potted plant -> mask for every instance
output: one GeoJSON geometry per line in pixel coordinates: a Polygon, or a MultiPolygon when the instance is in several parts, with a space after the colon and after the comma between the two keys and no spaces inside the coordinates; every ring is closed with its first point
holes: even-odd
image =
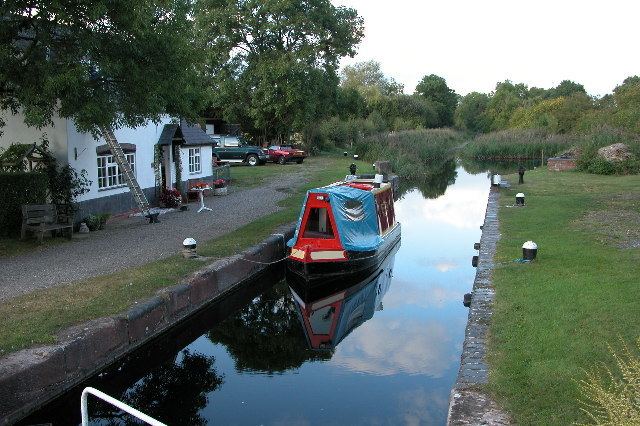
{"type": "Polygon", "coordinates": [[[214,195],[219,196],[228,194],[227,193],[227,181],[224,179],[220,178],[213,181],[214,191],[214,195]]]}

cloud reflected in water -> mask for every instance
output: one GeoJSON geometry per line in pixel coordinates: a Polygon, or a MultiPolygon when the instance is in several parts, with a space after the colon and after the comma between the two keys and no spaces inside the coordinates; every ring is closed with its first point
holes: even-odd
{"type": "Polygon", "coordinates": [[[448,398],[440,392],[428,392],[423,388],[407,390],[396,395],[399,411],[402,417],[402,423],[406,425],[415,425],[438,424],[443,422],[442,413],[446,413],[448,406],[448,398]]]}
{"type": "Polygon", "coordinates": [[[481,186],[473,181],[473,185],[460,186],[456,185],[448,188],[443,196],[436,199],[424,199],[418,191],[413,191],[406,194],[402,202],[396,204],[396,212],[400,223],[404,219],[420,217],[430,225],[438,223],[452,226],[458,229],[477,229],[483,221],[488,191],[488,185],[483,181],[481,186]]]}
{"type": "Polygon", "coordinates": [[[450,288],[446,286],[433,283],[420,283],[410,280],[405,280],[395,277],[389,292],[385,297],[382,304],[386,308],[402,308],[403,306],[410,305],[425,308],[442,307],[446,304],[452,302],[457,301],[461,302],[465,293],[462,289],[450,288]]]}
{"type": "Polygon", "coordinates": [[[383,376],[401,373],[425,375],[435,378],[443,377],[446,371],[451,368],[457,366],[459,359],[458,349],[447,327],[442,323],[436,321],[419,318],[412,318],[404,320],[370,321],[362,325],[357,332],[349,336],[338,346],[331,362],[335,365],[352,371],[369,374],[383,376]]]}

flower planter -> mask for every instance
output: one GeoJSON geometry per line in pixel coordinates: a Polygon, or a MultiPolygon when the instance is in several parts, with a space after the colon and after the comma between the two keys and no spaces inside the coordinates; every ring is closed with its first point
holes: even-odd
{"type": "Polygon", "coordinates": [[[216,188],[213,189],[215,197],[216,196],[220,196],[227,195],[227,187],[225,186],[226,187],[216,188]]]}

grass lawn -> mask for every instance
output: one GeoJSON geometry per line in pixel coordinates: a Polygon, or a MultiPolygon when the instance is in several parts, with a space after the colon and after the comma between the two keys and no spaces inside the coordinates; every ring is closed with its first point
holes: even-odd
{"type": "MultiPolygon", "coordinates": [[[[580,411],[578,401],[581,396],[576,381],[584,378],[584,371],[596,367],[603,361],[612,368],[614,361],[607,347],[620,348],[620,337],[631,346],[640,335],[640,305],[638,301],[640,275],[640,176],[598,176],[575,172],[553,173],[541,169],[526,173],[525,184],[502,190],[501,205],[499,213],[501,237],[495,261],[501,264],[493,274],[497,293],[491,330],[490,359],[490,389],[507,410],[512,413],[517,424],[535,424],[564,425],[587,420],[580,411]],[[529,266],[510,262],[522,256],[521,245],[528,240],[534,240],[539,245],[538,260],[529,266]],[[523,209],[506,208],[514,203],[515,194],[521,191],[526,194],[527,207],[523,209]]],[[[517,177],[509,176],[510,182],[517,182],[517,177]]]]}
{"type": "MultiPolygon", "coordinates": [[[[176,284],[181,279],[203,266],[202,261],[186,260],[177,255],[141,266],[126,269],[113,274],[97,277],[24,295],[0,304],[0,355],[31,346],[55,342],[57,332],[66,327],[88,320],[123,312],[136,301],[151,297],[161,288],[176,284]]],[[[303,196],[307,189],[327,184],[344,177],[352,160],[344,157],[327,156],[313,159],[305,184],[280,203],[282,210],[265,216],[230,233],[199,245],[199,253],[204,256],[221,257],[234,254],[266,238],[277,226],[295,221],[299,213],[303,196]]],[[[247,174],[254,172],[261,175],[263,167],[247,167],[247,174]]],[[[298,165],[276,166],[277,171],[293,170],[298,165]]],[[[359,169],[364,170],[365,163],[359,162],[359,169]]]]}
{"type": "MultiPolygon", "coordinates": [[[[233,165],[230,170],[231,174],[232,184],[241,187],[254,187],[259,186],[283,174],[304,171],[321,161],[323,157],[312,157],[305,160],[304,164],[290,163],[283,165],[273,163],[268,163],[262,166],[233,165]]],[[[348,164],[347,169],[348,172],[348,164]]]]}

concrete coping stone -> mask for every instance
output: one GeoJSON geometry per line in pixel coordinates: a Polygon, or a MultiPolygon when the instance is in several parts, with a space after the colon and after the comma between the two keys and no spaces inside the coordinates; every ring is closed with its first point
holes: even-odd
{"type": "Polygon", "coordinates": [[[487,336],[492,314],[493,302],[495,295],[492,278],[492,273],[494,266],[493,258],[495,254],[496,246],[500,236],[498,228],[499,224],[498,213],[500,192],[498,188],[492,186],[489,193],[482,235],[480,241],[481,249],[472,292],[472,296],[461,357],[461,362],[456,382],[451,391],[447,421],[447,425],[468,425],[472,424],[503,425],[511,424],[511,420],[508,414],[501,410],[486,392],[482,391],[482,386],[488,383],[489,368],[485,358],[487,351],[487,336]]]}

